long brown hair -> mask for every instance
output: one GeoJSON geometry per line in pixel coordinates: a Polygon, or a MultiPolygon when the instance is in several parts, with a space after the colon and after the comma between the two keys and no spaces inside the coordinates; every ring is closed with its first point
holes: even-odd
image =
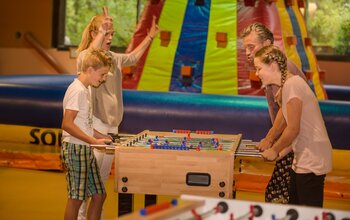
{"type": "Polygon", "coordinates": [[[82,35],[81,41],[77,50],[77,53],[79,53],[84,50],[88,48],[93,39],[91,33],[91,32],[98,31],[98,29],[102,23],[104,17],[102,16],[104,15],[96,15],[91,19],[89,23],[85,28],[82,35]]]}

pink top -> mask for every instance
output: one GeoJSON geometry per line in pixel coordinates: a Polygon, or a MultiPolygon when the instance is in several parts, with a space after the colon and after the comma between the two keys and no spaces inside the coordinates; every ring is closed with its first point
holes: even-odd
{"type": "Polygon", "coordinates": [[[296,98],[302,101],[302,110],[300,126],[300,132],[293,142],[292,146],[294,153],[294,158],[292,166],[293,170],[297,173],[308,173],[312,172],[318,175],[326,174],[332,170],[332,148],[320,109],[318,101],[314,94],[306,82],[300,76],[293,76],[286,81],[282,90],[282,113],[288,125],[287,110],[287,104],[290,99],[296,98]]]}

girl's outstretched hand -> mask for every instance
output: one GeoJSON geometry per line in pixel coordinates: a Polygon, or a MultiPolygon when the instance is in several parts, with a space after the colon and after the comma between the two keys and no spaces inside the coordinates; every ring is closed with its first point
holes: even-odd
{"type": "Polygon", "coordinates": [[[103,6],[102,9],[102,14],[104,18],[101,25],[99,29],[99,31],[105,32],[105,34],[108,30],[112,29],[113,25],[113,19],[110,15],[109,17],[108,11],[108,7],[107,6],[103,6]]]}
{"type": "Polygon", "coordinates": [[[156,16],[153,16],[152,24],[151,29],[150,29],[148,34],[152,39],[158,34],[159,30],[159,28],[157,24],[156,23],[156,16]]]}

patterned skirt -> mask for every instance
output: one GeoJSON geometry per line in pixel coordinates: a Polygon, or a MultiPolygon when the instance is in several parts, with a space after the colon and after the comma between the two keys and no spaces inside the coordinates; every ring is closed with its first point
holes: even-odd
{"type": "Polygon", "coordinates": [[[292,164],[294,155],[293,152],[291,152],[281,159],[277,161],[276,162],[275,167],[270,180],[266,188],[265,195],[265,202],[280,203],[287,204],[289,200],[289,195],[290,171],[292,164]]]}

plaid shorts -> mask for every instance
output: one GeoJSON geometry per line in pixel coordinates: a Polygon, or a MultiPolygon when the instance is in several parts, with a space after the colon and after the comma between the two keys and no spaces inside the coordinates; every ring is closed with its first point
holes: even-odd
{"type": "Polygon", "coordinates": [[[71,144],[73,143],[63,142],[61,150],[61,157],[66,168],[66,178],[67,184],[68,198],[72,199],[85,200],[93,195],[98,194],[104,194],[106,193],[104,185],[100,176],[99,169],[92,149],[87,145],[71,144]]]}

